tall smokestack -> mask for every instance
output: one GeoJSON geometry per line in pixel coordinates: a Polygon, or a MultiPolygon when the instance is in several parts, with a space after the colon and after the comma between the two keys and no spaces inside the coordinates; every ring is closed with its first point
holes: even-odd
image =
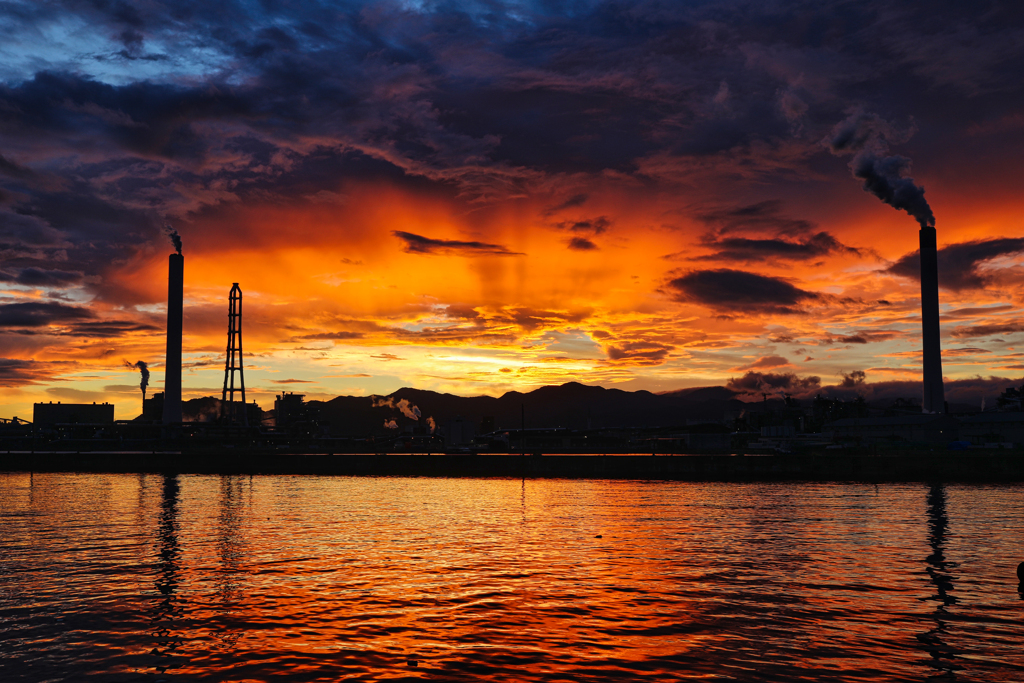
{"type": "Polygon", "coordinates": [[[182,423],[181,388],[182,338],[183,278],[183,257],[179,252],[169,255],[166,347],[163,424],[182,423]]]}
{"type": "Polygon", "coordinates": [[[941,363],[935,217],[924,195],[924,189],[916,184],[909,175],[911,162],[909,158],[889,154],[889,141],[906,141],[911,133],[902,133],[878,116],[859,109],[852,112],[849,117],[835,126],[831,134],[821,142],[836,155],[853,154],[849,166],[854,176],[864,181],[863,188],[894,208],[905,211],[917,220],[921,227],[919,232],[921,293],[923,344],[923,413],[945,413],[945,405],[941,363]]]}
{"type": "Polygon", "coordinates": [[[923,226],[919,231],[922,321],[923,343],[923,411],[929,413],[945,413],[944,387],[942,376],[940,338],[936,232],[935,227],[923,226]]]}

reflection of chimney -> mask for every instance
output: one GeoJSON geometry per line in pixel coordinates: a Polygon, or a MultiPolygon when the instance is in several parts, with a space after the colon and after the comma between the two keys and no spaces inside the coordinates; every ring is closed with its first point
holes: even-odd
{"type": "Polygon", "coordinates": [[[182,332],[183,270],[183,258],[181,254],[175,253],[169,256],[166,349],[163,424],[182,423],[181,390],[182,332]]]}
{"type": "Polygon", "coordinates": [[[945,413],[944,389],[942,375],[940,338],[936,232],[935,227],[921,227],[920,232],[920,269],[923,336],[923,413],[945,413]]]}

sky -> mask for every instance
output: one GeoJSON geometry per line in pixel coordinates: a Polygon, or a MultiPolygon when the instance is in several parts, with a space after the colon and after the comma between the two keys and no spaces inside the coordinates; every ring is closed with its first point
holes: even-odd
{"type": "Polygon", "coordinates": [[[183,396],[221,395],[230,288],[237,281],[243,292],[243,343],[247,396],[269,409],[277,392],[294,391],[313,399],[390,393],[404,386],[468,395],[493,395],[571,381],[630,390],[667,391],[722,384],[761,399],[761,393],[920,398],[921,360],[917,240],[923,200],[938,233],[943,360],[948,399],[974,403],[1024,379],[1024,237],[1021,153],[1024,148],[1024,6],[1011,2],[737,1],[609,2],[162,2],[0,0],[0,417],[30,417],[34,401],[114,402],[119,420],[139,413],[139,360],[149,364],[152,392],[162,388],[169,231],[180,234],[185,262],[183,396]],[[915,192],[915,207],[868,188],[867,167],[893,188],[915,192]]]}

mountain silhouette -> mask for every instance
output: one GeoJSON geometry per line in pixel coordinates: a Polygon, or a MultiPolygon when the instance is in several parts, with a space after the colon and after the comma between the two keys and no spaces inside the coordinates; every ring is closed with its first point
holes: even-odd
{"type": "Polygon", "coordinates": [[[488,396],[466,397],[404,387],[385,397],[376,397],[378,405],[382,399],[396,405],[403,399],[420,410],[421,416],[417,421],[408,417],[397,407],[375,405],[372,397],[341,396],[325,402],[313,401],[309,402],[310,414],[336,434],[361,435],[387,433],[383,423],[393,418],[400,429],[424,425],[429,416],[441,425],[458,418],[477,428],[487,418],[493,418],[494,429],[519,429],[523,410],[527,428],[562,428],[577,429],[673,427],[696,421],[720,421],[726,413],[736,414],[747,406],[735,398],[735,393],[723,387],[707,387],[660,394],[643,391],[627,391],[571,382],[558,386],[547,386],[525,393],[513,391],[496,398],[488,396]]]}

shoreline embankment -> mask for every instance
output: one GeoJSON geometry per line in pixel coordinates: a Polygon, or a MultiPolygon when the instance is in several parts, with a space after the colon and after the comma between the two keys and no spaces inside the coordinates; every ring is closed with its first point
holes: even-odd
{"type": "Polygon", "coordinates": [[[926,451],[892,454],[669,455],[574,455],[560,454],[534,455],[486,454],[296,454],[237,452],[18,452],[0,453],[0,471],[17,472],[175,473],[185,474],[255,475],[260,474],[302,475],[626,479],[713,481],[938,481],[988,483],[1024,482],[1024,454],[1017,452],[926,451]]]}

